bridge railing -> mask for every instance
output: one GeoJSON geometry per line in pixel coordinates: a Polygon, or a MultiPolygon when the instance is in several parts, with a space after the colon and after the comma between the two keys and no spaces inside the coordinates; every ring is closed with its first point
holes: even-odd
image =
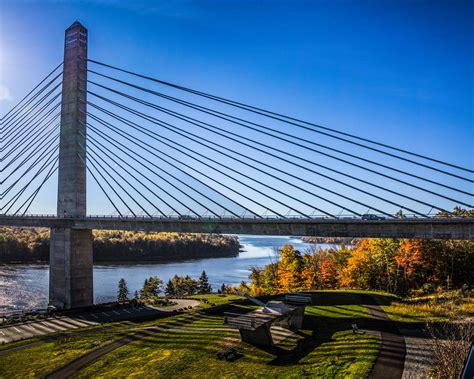
{"type": "Polygon", "coordinates": [[[102,220],[132,220],[136,221],[143,220],[164,220],[168,221],[171,220],[182,221],[225,220],[243,221],[254,220],[319,220],[365,220],[369,221],[386,220],[396,220],[443,219],[447,219],[452,220],[461,218],[459,217],[438,217],[429,216],[422,218],[414,214],[405,214],[400,218],[396,218],[388,219],[378,214],[363,215],[361,218],[353,215],[340,215],[335,219],[325,215],[314,215],[310,217],[306,217],[301,215],[286,215],[284,218],[276,215],[265,215],[260,217],[254,216],[245,216],[239,217],[231,215],[224,215],[220,217],[212,216],[199,216],[177,215],[173,214],[166,216],[157,215],[152,217],[143,215],[92,215],[76,217],[65,215],[43,214],[28,214],[24,215],[14,214],[0,214],[0,218],[4,217],[22,219],[40,219],[89,220],[93,219],[102,220]]]}

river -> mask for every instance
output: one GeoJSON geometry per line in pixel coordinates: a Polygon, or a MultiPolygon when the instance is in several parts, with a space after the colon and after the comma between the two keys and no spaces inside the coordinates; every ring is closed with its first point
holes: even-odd
{"type": "MultiPolygon", "coordinates": [[[[286,244],[291,244],[297,249],[304,251],[311,246],[300,239],[291,237],[246,236],[238,236],[242,247],[240,254],[236,257],[226,258],[215,258],[154,264],[94,265],[94,297],[96,303],[112,301],[116,300],[117,284],[121,277],[125,279],[131,294],[142,287],[144,280],[149,277],[156,275],[165,282],[176,274],[181,275],[187,275],[197,279],[205,269],[213,289],[216,290],[224,283],[228,285],[237,285],[243,280],[247,281],[250,267],[262,267],[271,262],[276,260],[275,250],[286,244]]],[[[49,276],[48,265],[42,264],[24,264],[19,265],[0,265],[0,311],[33,309],[46,307],[48,298],[48,284],[49,276]]]]}

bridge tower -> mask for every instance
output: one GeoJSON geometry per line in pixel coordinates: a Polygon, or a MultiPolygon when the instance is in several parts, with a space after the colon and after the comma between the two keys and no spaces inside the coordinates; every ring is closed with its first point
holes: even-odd
{"type": "Polygon", "coordinates": [[[88,229],[67,228],[67,220],[86,216],[86,152],[84,151],[86,130],[86,114],[87,58],[88,38],[87,29],[76,20],[65,32],[61,114],[58,183],[57,216],[65,219],[64,227],[53,228],[51,232],[50,255],[50,274],[49,303],[54,306],[67,309],[87,306],[93,304],[93,272],[92,249],[92,231],[88,229]]]}

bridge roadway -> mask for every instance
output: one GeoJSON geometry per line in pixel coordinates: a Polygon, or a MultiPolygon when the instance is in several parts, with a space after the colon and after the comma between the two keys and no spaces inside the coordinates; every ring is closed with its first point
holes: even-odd
{"type": "Polygon", "coordinates": [[[122,230],[156,232],[222,233],[229,234],[274,235],[315,236],[322,237],[389,238],[445,239],[468,240],[474,240],[474,218],[416,218],[373,220],[366,220],[351,218],[332,219],[326,218],[288,218],[284,219],[268,218],[187,218],[133,217],[91,216],[74,218],[39,215],[18,216],[0,215],[0,226],[33,227],[114,230],[122,230]]]}

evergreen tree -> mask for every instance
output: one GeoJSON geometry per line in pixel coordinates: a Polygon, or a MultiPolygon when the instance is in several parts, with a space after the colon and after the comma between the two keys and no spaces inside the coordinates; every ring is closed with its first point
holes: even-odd
{"type": "Polygon", "coordinates": [[[209,280],[207,275],[204,269],[199,279],[198,289],[198,293],[201,294],[210,293],[212,292],[212,288],[210,284],[209,285],[209,280]]]}
{"type": "Polygon", "coordinates": [[[117,301],[120,302],[125,302],[128,298],[129,291],[128,290],[126,282],[123,278],[121,278],[118,284],[118,290],[117,301]]]}
{"type": "Polygon", "coordinates": [[[220,290],[220,293],[225,294],[227,290],[227,288],[225,284],[223,283],[220,290]]]}
{"type": "Polygon", "coordinates": [[[184,286],[185,292],[187,295],[191,295],[195,294],[198,290],[198,282],[190,277],[191,276],[187,275],[186,276],[184,279],[184,286]]]}
{"type": "Polygon", "coordinates": [[[175,294],[175,288],[173,283],[171,279],[169,280],[168,281],[165,290],[165,295],[168,296],[174,296],[175,294]]]}
{"type": "Polygon", "coordinates": [[[192,295],[197,293],[199,288],[199,283],[188,275],[186,277],[182,277],[177,275],[175,275],[172,280],[174,291],[175,296],[183,296],[192,295]]]}
{"type": "Polygon", "coordinates": [[[145,280],[143,288],[140,291],[140,297],[143,298],[150,298],[157,297],[162,290],[163,282],[162,280],[155,276],[154,276],[145,280]]]}

